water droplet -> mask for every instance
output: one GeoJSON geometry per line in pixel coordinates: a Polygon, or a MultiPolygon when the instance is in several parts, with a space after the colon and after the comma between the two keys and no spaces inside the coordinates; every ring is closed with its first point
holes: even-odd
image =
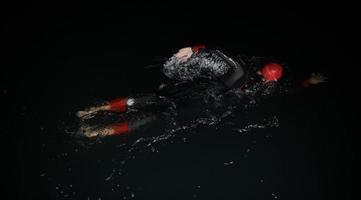
{"type": "Polygon", "coordinates": [[[272,193],[271,195],[272,195],[274,199],[278,199],[278,196],[276,194],[272,193]]]}
{"type": "Polygon", "coordinates": [[[104,180],[107,181],[111,180],[112,176],[113,178],[114,171],[104,180]]]}
{"type": "Polygon", "coordinates": [[[231,162],[225,162],[224,165],[231,165],[235,162],[233,161],[229,161],[231,162]]]}

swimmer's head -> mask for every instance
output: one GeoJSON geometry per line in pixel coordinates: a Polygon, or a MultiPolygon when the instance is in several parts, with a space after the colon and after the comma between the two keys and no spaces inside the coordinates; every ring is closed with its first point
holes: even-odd
{"type": "Polygon", "coordinates": [[[264,65],[260,72],[260,73],[266,82],[278,81],[282,76],[283,73],[283,69],[281,65],[277,63],[271,62],[273,63],[268,63],[264,65]]]}

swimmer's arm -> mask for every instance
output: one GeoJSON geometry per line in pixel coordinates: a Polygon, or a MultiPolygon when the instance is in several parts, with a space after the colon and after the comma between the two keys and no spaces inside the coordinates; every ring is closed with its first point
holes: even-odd
{"type": "Polygon", "coordinates": [[[302,87],[306,88],[312,85],[317,85],[321,83],[325,83],[326,82],[328,78],[325,76],[319,73],[312,73],[310,77],[309,78],[301,82],[302,87]]]}
{"type": "MultiPolygon", "coordinates": [[[[162,71],[164,75],[171,79],[189,80],[193,77],[184,74],[188,70],[182,70],[187,67],[189,66],[187,64],[192,56],[192,55],[196,54],[203,48],[205,48],[204,45],[196,45],[198,46],[190,47],[186,47],[181,49],[170,58],[163,64],[163,68],[162,71]]],[[[193,67],[193,64],[189,65],[193,67]]]]}

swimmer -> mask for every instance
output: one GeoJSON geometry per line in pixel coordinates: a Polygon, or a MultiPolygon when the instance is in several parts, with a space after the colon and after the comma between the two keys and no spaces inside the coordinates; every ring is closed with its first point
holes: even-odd
{"type": "MultiPolygon", "coordinates": [[[[90,138],[114,135],[120,135],[129,133],[161,117],[165,113],[159,107],[164,104],[174,104],[177,110],[192,110],[191,114],[187,113],[187,117],[195,114],[200,110],[205,109],[205,98],[212,90],[212,97],[223,96],[229,91],[236,90],[245,95],[244,91],[253,83],[249,82],[250,77],[258,76],[261,83],[267,86],[277,82],[282,78],[284,71],[283,66],[276,62],[268,62],[262,63],[254,73],[250,69],[250,63],[246,63],[243,59],[234,59],[227,55],[222,50],[207,48],[203,45],[195,45],[197,46],[182,48],[163,64],[162,73],[166,76],[168,80],[167,84],[162,84],[153,94],[135,98],[129,97],[123,97],[106,102],[102,105],[88,108],[77,112],[77,116],[82,120],[89,118],[100,112],[114,112],[123,113],[133,107],[155,107],[154,112],[150,115],[139,119],[117,123],[103,128],[96,128],[88,127],[82,128],[83,135],[90,138]],[[192,109],[182,109],[187,107],[192,107],[192,109]]],[[[301,83],[304,88],[326,82],[327,77],[315,73],[301,83]]]]}

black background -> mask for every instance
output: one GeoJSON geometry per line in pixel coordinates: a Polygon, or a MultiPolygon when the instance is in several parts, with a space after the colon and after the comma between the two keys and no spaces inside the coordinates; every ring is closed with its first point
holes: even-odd
{"type": "MultiPolygon", "coordinates": [[[[304,133],[303,138],[310,147],[308,154],[315,157],[302,158],[316,165],[313,177],[317,177],[319,188],[305,192],[305,197],[319,199],[350,199],[355,192],[354,180],[357,137],[356,119],[358,115],[354,93],[358,92],[359,53],[358,8],[355,4],[343,3],[287,2],[203,2],[175,1],[166,3],[133,1],[129,3],[119,3],[115,4],[95,3],[11,3],[2,7],[3,12],[2,35],[3,63],[1,73],[2,124],[1,128],[3,161],[2,179],[9,199],[32,199],[53,197],[46,183],[39,178],[39,169],[45,166],[51,167],[46,160],[49,155],[42,152],[41,145],[49,142],[39,129],[44,129],[48,132],[57,132],[60,119],[64,119],[85,105],[100,99],[112,98],[117,95],[115,89],[119,87],[125,93],[149,91],[157,85],[157,74],[156,70],[144,71],[144,66],[157,63],[181,47],[202,43],[212,46],[219,46],[249,55],[260,55],[275,58],[295,67],[294,71],[303,76],[314,71],[326,73],[330,80],[320,91],[314,90],[310,93],[319,93],[320,97],[305,110],[320,109],[322,114],[313,117],[318,119],[308,125],[315,135],[304,133]]],[[[212,196],[209,190],[204,197],[228,199],[232,197],[225,194],[212,196]]],[[[195,157],[208,155],[197,152],[182,161],[191,163],[195,157]]],[[[145,193],[154,195],[146,197],[153,199],[162,197],[162,193],[145,193]]],[[[180,187],[174,191],[188,193],[189,189],[180,187]]],[[[294,96],[293,102],[303,101],[302,97],[294,96]]],[[[191,144],[179,148],[198,149],[191,144]]],[[[297,144],[295,137],[286,142],[297,144]]],[[[283,150],[292,147],[279,144],[283,150]]],[[[166,170],[158,176],[168,176],[166,170]]],[[[228,191],[219,184],[220,191],[228,191]]],[[[240,198],[249,199],[249,197],[238,194],[240,198]]],[[[181,152],[175,150],[177,156],[182,156],[181,152]]],[[[161,162],[161,158],[155,158],[154,162],[161,162]]],[[[294,110],[302,111],[302,106],[294,110]]],[[[305,144],[300,142],[300,148],[305,144]]],[[[196,172],[198,166],[193,166],[196,172]]],[[[294,199],[302,198],[296,195],[294,199]]],[[[195,139],[195,143],[202,141],[195,139]]],[[[298,160],[294,156],[291,160],[298,160]]],[[[192,168],[191,164],[185,167],[192,168]]]]}

